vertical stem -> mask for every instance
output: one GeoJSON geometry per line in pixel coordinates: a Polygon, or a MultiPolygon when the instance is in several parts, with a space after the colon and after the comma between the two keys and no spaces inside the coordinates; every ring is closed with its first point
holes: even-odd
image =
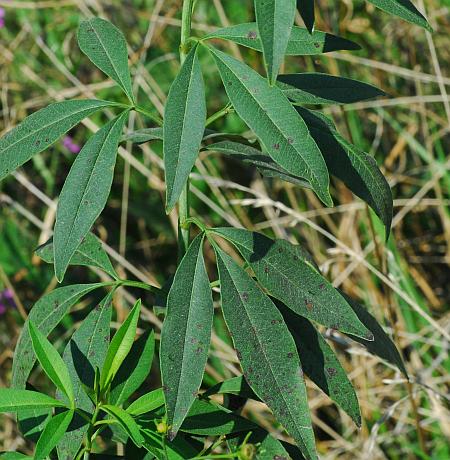
{"type": "MultiPolygon", "coordinates": [[[[190,236],[189,227],[186,227],[186,221],[190,217],[189,194],[189,178],[186,185],[179,198],[179,203],[178,242],[178,246],[179,258],[182,258],[188,248],[190,236]]],[[[188,41],[191,35],[191,24],[194,0],[183,0],[182,20],[180,46],[180,58],[181,64],[183,64],[188,51],[188,41]]]]}

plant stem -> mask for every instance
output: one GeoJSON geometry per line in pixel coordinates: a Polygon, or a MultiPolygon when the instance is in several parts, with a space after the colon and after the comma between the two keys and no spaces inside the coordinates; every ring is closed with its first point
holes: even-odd
{"type": "MultiPolygon", "coordinates": [[[[184,255],[189,245],[190,235],[189,226],[185,227],[185,221],[190,217],[189,196],[189,178],[179,198],[178,242],[178,253],[180,261],[184,255]]],[[[188,43],[191,33],[191,25],[194,0],[183,0],[182,20],[180,46],[180,61],[182,65],[186,58],[188,51],[188,43]]]]}
{"type": "Polygon", "coordinates": [[[157,116],[148,111],[144,108],[139,106],[134,107],[134,109],[139,113],[149,118],[153,121],[159,126],[161,127],[163,124],[163,120],[157,116]]]}
{"type": "Polygon", "coordinates": [[[233,107],[232,109],[231,103],[228,103],[227,105],[209,117],[206,122],[206,127],[207,127],[217,120],[226,115],[234,111],[233,107]]]}

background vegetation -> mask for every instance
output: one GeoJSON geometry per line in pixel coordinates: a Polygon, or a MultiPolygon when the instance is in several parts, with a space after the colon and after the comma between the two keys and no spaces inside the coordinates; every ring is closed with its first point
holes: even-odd
{"type": "MultiPolygon", "coordinates": [[[[360,52],[335,52],[321,57],[287,58],[288,72],[314,70],[359,79],[382,88],[391,98],[326,109],[347,137],[377,158],[391,185],[395,200],[393,235],[386,246],[382,226],[362,202],[353,197],[341,184],[333,183],[334,208],[324,209],[313,193],[276,181],[262,180],[258,173],[233,161],[202,153],[193,177],[193,211],[210,224],[241,225],[306,245],[333,283],[364,303],[395,338],[404,355],[413,382],[410,389],[401,374],[336,333],[328,332],[358,393],[364,420],[361,431],[313,385],[308,382],[319,451],[324,459],[450,458],[449,367],[448,345],[450,337],[450,178],[448,153],[450,121],[450,5],[449,0],[417,2],[436,32],[432,34],[385,14],[362,1],[318,1],[317,28],[353,39],[364,47],[360,52]]],[[[76,45],[76,29],[81,18],[94,14],[106,17],[124,31],[131,46],[131,61],[137,65],[140,98],[149,110],[161,116],[168,89],[178,69],[179,0],[58,0],[26,1],[0,0],[0,133],[8,130],[30,113],[55,100],[96,94],[100,98],[121,98],[121,92],[85,59],[76,45]]],[[[93,118],[0,185],[0,387],[9,385],[13,349],[27,312],[42,294],[56,287],[53,269],[32,255],[35,248],[48,239],[54,223],[56,199],[76,152],[101,120],[93,118]]],[[[161,151],[150,145],[121,148],[112,195],[95,231],[105,241],[120,273],[159,285],[174,273],[176,261],[176,214],[164,219],[164,194],[161,151]]],[[[239,0],[198,0],[193,30],[201,35],[219,26],[252,20],[252,3],[239,0]]],[[[207,385],[241,373],[221,319],[217,317],[206,381],[207,385]]],[[[202,52],[202,66],[212,68],[205,81],[209,107],[216,110],[224,105],[224,93],[210,57],[202,52]]],[[[0,451],[26,447],[11,417],[0,416],[0,451]]],[[[73,331],[88,306],[99,299],[92,297],[62,322],[52,336],[60,346],[73,331]]],[[[269,414],[255,401],[245,406],[245,414],[276,433],[269,414]]],[[[122,321],[136,293],[123,290],[114,305],[118,322],[122,321]]],[[[72,268],[67,276],[67,284],[98,279],[86,268],[72,268]]],[[[159,330],[160,322],[151,302],[144,300],[143,318],[159,330]]],[[[221,122],[223,131],[238,132],[246,129],[233,114],[221,122]]],[[[256,53],[228,44],[233,54],[245,53],[256,69],[261,63],[256,53]]],[[[159,386],[159,370],[155,367],[145,390],[159,386]]]]}

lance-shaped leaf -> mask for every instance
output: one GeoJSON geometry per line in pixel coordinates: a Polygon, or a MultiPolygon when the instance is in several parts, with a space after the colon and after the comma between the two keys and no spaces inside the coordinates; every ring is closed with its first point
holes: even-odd
{"type": "Polygon", "coordinates": [[[100,382],[100,388],[103,390],[107,389],[125,359],[133,346],[135,335],[136,337],[137,324],[139,319],[141,307],[141,300],[138,300],[126,319],[114,336],[108,348],[107,353],[101,373],[100,382]]]}
{"type": "Polygon", "coordinates": [[[160,351],[161,370],[163,386],[165,393],[168,423],[170,428],[169,438],[174,438],[195,399],[196,394],[201,384],[208,355],[213,317],[213,306],[212,293],[203,258],[202,250],[204,234],[200,234],[191,243],[176,272],[167,300],[167,313],[162,329],[160,351]]]}
{"type": "Polygon", "coordinates": [[[215,246],[221,290],[221,301],[224,317],[231,334],[246,380],[253,390],[272,411],[277,419],[295,440],[304,455],[309,459],[316,459],[315,444],[309,411],[305,384],[300,371],[301,367],[295,343],[285,323],[281,314],[273,303],[262,291],[254,280],[229,256],[215,246]]]}
{"type": "Polygon", "coordinates": [[[386,230],[386,241],[389,236],[393,212],[393,201],[391,189],[386,179],[379,169],[374,158],[364,152],[341,136],[336,129],[332,121],[319,112],[313,112],[297,106],[297,110],[306,123],[312,136],[321,150],[331,174],[339,179],[356,195],[368,204],[382,221],[386,230]]]}
{"type": "Polygon", "coordinates": [[[134,343],[130,352],[122,364],[111,385],[110,402],[114,404],[119,405],[125,401],[142,385],[149,374],[151,369],[153,358],[155,345],[154,330],[148,331],[138,338],[134,343]]]}
{"type": "Polygon", "coordinates": [[[130,415],[137,416],[150,412],[163,406],[165,402],[163,389],[161,388],[144,395],[139,398],[130,405],[127,409],[127,411],[130,415]]]}
{"type": "Polygon", "coordinates": [[[200,66],[197,55],[197,45],[189,53],[170,89],[165,109],[163,143],[166,184],[167,188],[166,199],[166,212],[172,211],[185,185],[197,158],[205,129],[206,117],[206,108],[204,84],[200,66]]]}
{"type": "MultiPolygon", "coordinates": [[[[294,26],[286,49],[286,55],[316,55],[339,50],[358,50],[362,48],[356,43],[341,37],[320,31],[316,31],[309,33],[307,29],[294,26]]],[[[211,39],[216,38],[229,40],[241,45],[262,52],[262,45],[259,36],[258,28],[256,23],[245,23],[216,30],[205,37],[205,39],[211,39]]]]}
{"type": "Polygon", "coordinates": [[[378,8],[388,13],[399,17],[413,24],[418,25],[422,27],[431,32],[433,32],[425,17],[421,14],[410,0],[367,0],[378,8]]]}
{"type": "Polygon", "coordinates": [[[297,8],[309,32],[312,34],[313,32],[315,20],[315,0],[297,0],[297,8]]]}
{"type": "Polygon", "coordinates": [[[323,202],[328,205],[332,206],[332,201],[329,191],[329,177],[325,162],[316,143],[312,138],[305,123],[297,114],[282,91],[276,86],[271,87],[263,77],[245,64],[218,50],[210,48],[217,64],[227,93],[236,111],[243,120],[256,134],[273,160],[291,174],[306,179],[323,202]]]}
{"type": "MultiPolygon", "coordinates": [[[[115,279],[119,278],[113,267],[100,239],[91,233],[88,233],[79,246],[70,260],[69,265],[78,265],[96,267],[101,269],[115,279]]],[[[54,263],[54,255],[53,238],[50,238],[47,242],[37,248],[35,252],[42,260],[48,263],[54,263]]]]}
{"type": "Polygon", "coordinates": [[[346,299],[360,320],[372,333],[375,339],[371,342],[362,341],[361,339],[350,334],[346,334],[354,340],[366,347],[369,352],[385,360],[398,367],[399,370],[408,378],[408,374],[401,356],[393,341],[389,337],[375,318],[362,306],[353,299],[341,291],[341,293],[346,299]]]}
{"type": "Polygon", "coordinates": [[[102,405],[101,408],[103,411],[107,413],[119,422],[120,426],[124,429],[136,445],[140,447],[144,444],[144,439],[137,424],[134,420],[132,416],[128,414],[125,410],[119,407],[111,405],[102,405]]]}
{"type": "Polygon", "coordinates": [[[350,333],[368,340],[373,340],[372,334],[359,320],[351,307],[337,290],[323,277],[305,255],[305,251],[285,240],[273,240],[260,233],[227,227],[214,229],[215,233],[223,237],[236,247],[253,270],[258,281],[274,297],[283,302],[292,310],[300,315],[331,328],[350,333]]]}
{"type": "Polygon", "coordinates": [[[250,399],[259,399],[254,393],[242,375],[237,377],[231,378],[215,385],[202,394],[202,396],[208,396],[216,394],[232,394],[243,398],[250,399]]]}
{"type": "Polygon", "coordinates": [[[294,22],[296,10],[295,0],[254,0],[256,21],[263,50],[265,64],[269,81],[273,84],[276,80],[281,65],[284,59],[291,32],[294,22]]]}
{"type": "Polygon", "coordinates": [[[353,419],[357,426],[361,426],[361,415],[357,396],[353,387],[339,361],[332,349],[322,336],[308,320],[294,313],[280,302],[276,302],[296,343],[303,370],[308,377],[325,393],[335,402],[353,419]]]}
{"type": "Polygon", "coordinates": [[[120,30],[108,21],[100,18],[91,18],[81,23],[78,32],[78,39],[79,47],[94,64],[107,75],[119,84],[130,100],[134,103],[134,98],[128,64],[128,57],[127,44],[124,36],[120,30]]]}
{"type": "Polygon", "coordinates": [[[129,111],[125,111],[94,134],[85,145],[77,157],[68,175],[59,199],[56,216],[56,221],[53,239],[55,268],[55,274],[58,280],[62,280],[70,260],[100,214],[105,207],[111,188],[117,155],[118,142],[129,111]]]}
{"type": "Polygon", "coordinates": [[[277,84],[283,91],[286,96],[295,103],[304,104],[331,104],[336,103],[343,104],[352,103],[386,95],[383,91],[371,85],[352,79],[335,76],[321,73],[300,73],[296,74],[279,75],[277,84]]]}
{"type": "Polygon", "coordinates": [[[43,409],[49,409],[55,407],[65,407],[64,403],[39,392],[26,390],[22,390],[10,388],[0,388],[0,412],[17,412],[22,410],[43,409]]]}
{"type": "Polygon", "coordinates": [[[24,454],[17,452],[3,452],[5,453],[0,453],[0,460],[21,460],[26,459],[33,460],[33,457],[28,456],[24,454]]]}
{"type": "Polygon", "coordinates": [[[45,460],[51,452],[57,445],[68,428],[72,420],[74,413],[73,409],[54,416],[47,424],[38,441],[36,446],[34,458],[36,460],[45,460]]]}
{"type": "Polygon", "coordinates": [[[29,160],[36,154],[45,150],[69,130],[91,114],[103,108],[115,105],[113,102],[94,100],[71,100],[51,104],[47,107],[29,116],[16,127],[4,135],[0,140],[0,180],[29,160]]]}
{"type": "MultiPolygon", "coordinates": [[[[67,366],[74,390],[75,406],[79,409],[89,413],[93,408],[93,404],[83,388],[94,388],[95,369],[103,366],[109,342],[110,326],[112,307],[112,300],[113,292],[110,292],[87,316],[79,326],[72,336],[63,353],[63,359],[67,366]]],[[[88,427],[86,422],[80,415],[75,414],[69,429],[63,436],[58,445],[58,454],[60,458],[75,458],[88,427]]],[[[63,395],[57,395],[58,399],[64,399],[63,395]]]]}
{"type": "Polygon", "coordinates": [[[263,153],[252,146],[232,141],[223,141],[207,146],[205,149],[222,153],[256,167],[259,172],[264,176],[273,178],[275,177],[302,187],[311,188],[308,182],[296,176],[289,173],[275,162],[270,156],[263,153]]]}
{"type": "Polygon", "coordinates": [[[30,336],[31,336],[33,349],[42,368],[47,375],[60,391],[61,391],[67,396],[72,407],[74,407],[74,395],[72,382],[67,367],[58,352],[45,336],[36,327],[31,320],[28,324],[30,336]]]}
{"type": "Polygon", "coordinates": [[[130,142],[140,144],[156,140],[163,140],[163,128],[157,127],[159,128],[145,128],[131,132],[126,134],[121,137],[121,142],[130,142]]]}

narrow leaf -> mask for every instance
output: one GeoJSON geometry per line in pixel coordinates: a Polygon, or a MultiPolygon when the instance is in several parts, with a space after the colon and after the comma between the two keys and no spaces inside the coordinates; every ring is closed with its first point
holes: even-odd
{"type": "Polygon", "coordinates": [[[388,13],[399,17],[413,24],[418,25],[422,27],[431,32],[433,32],[425,17],[421,14],[410,0],[367,0],[378,8],[388,13]]]}
{"type": "Polygon", "coordinates": [[[312,429],[305,384],[300,372],[301,367],[295,343],[279,311],[269,298],[264,294],[254,280],[229,256],[215,246],[220,281],[222,310],[247,381],[253,390],[272,411],[277,419],[295,440],[303,453],[309,459],[316,459],[314,434],[312,429]]]}
{"type": "Polygon", "coordinates": [[[58,352],[54,347],[47,339],[45,335],[36,328],[36,327],[31,320],[28,324],[30,336],[31,336],[33,349],[41,366],[46,374],[59,390],[63,392],[68,398],[72,407],[74,407],[74,395],[72,382],[67,367],[58,352]]]}
{"type": "MultiPolygon", "coordinates": [[[[112,307],[112,300],[113,292],[110,292],[87,316],[72,336],[63,353],[63,359],[68,368],[74,391],[75,404],[77,408],[89,413],[93,408],[93,404],[83,388],[94,388],[95,369],[103,366],[109,342],[110,326],[112,307]]],[[[87,423],[80,415],[75,414],[69,429],[64,435],[57,446],[59,458],[75,458],[88,427],[87,423]]],[[[58,399],[62,399],[63,395],[57,395],[58,399]]]]}
{"type": "Polygon", "coordinates": [[[163,140],[163,128],[157,127],[159,128],[145,128],[131,132],[126,134],[121,137],[121,142],[130,142],[138,144],[146,143],[151,141],[158,140],[163,140]]]}
{"type": "Polygon", "coordinates": [[[291,32],[294,22],[296,10],[295,0],[254,0],[256,21],[263,50],[265,63],[269,80],[273,84],[276,80],[281,65],[284,59],[291,32]]]}
{"type": "Polygon", "coordinates": [[[280,302],[276,302],[295,341],[303,370],[308,377],[326,394],[344,410],[354,421],[359,428],[361,425],[361,415],[357,396],[353,387],[333,350],[328,344],[322,336],[308,320],[294,313],[280,302]]]}
{"type": "Polygon", "coordinates": [[[167,190],[166,199],[166,212],[172,211],[184,187],[197,158],[204,132],[206,120],[206,108],[204,84],[200,66],[197,55],[197,45],[188,54],[180,71],[170,89],[165,109],[164,126],[164,139],[163,143],[164,153],[165,173],[167,190]]]}
{"type": "Polygon", "coordinates": [[[309,32],[312,34],[313,32],[315,20],[315,0],[297,0],[297,8],[309,32]]]}
{"type": "Polygon", "coordinates": [[[234,244],[253,270],[257,279],[268,292],[296,313],[307,318],[331,328],[350,333],[368,340],[373,340],[373,336],[367,328],[361,323],[351,307],[338,291],[322,276],[311,262],[303,249],[285,240],[273,240],[260,233],[227,227],[213,230],[214,232],[234,244]]]}
{"type": "Polygon", "coordinates": [[[254,393],[242,375],[237,377],[231,378],[215,385],[202,394],[202,396],[210,396],[216,394],[232,394],[247,399],[259,399],[254,393]]]}
{"type": "Polygon", "coordinates": [[[43,460],[48,457],[51,452],[57,445],[68,428],[72,420],[74,413],[73,409],[54,416],[47,424],[37,443],[35,451],[34,460],[43,460]]]}
{"type": "Polygon", "coordinates": [[[124,36],[120,30],[108,21],[100,18],[91,18],[81,23],[78,32],[78,39],[79,47],[94,64],[107,75],[119,84],[130,100],[134,103],[134,98],[128,64],[128,57],[127,44],[124,36]]]}
{"type": "Polygon", "coordinates": [[[54,249],[55,273],[58,280],[62,280],[70,260],[100,214],[105,206],[109,195],[112,183],[117,154],[117,145],[129,111],[125,111],[94,134],[85,145],[77,157],[70,171],[62,190],[58,204],[56,216],[56,221],[53,239],[54,249]]]}
{"type": "Polygon", "coordinates": [[[36,154],[45,150],[64,134],[87,117],[100,109],[115,105],[111,102],[95,100],[72,100],[54,103],[30,115],[16,127],[4,135],[0,140],[0,181],[10,173],[29,160],[36,154]]]}
{"type": "Polygon", "coordinates": [[[130,415],[134,416],[138,416],[152,411],[164,405],[165,402],[163,388],[158,389],[150,392],[142,396],[131,404],[126,410],[130,415]]]}
{"type": "Polygon", "coordinates": [[[18,452],[3,452],[5,453],[0,453],[0,460],[19,460],[28,459],[32,460],[34,458],[18,452]]]}
{"type": "MultiPolygon", "coordinates": [[[[100,239],[91,233],[88,233],[70,260],[69,265],[78,265],[96,267],[101,269],[115,279],[119,278],[113,267],[100,239]]],[[[37,248],[35,252],[42,260],[48,263],[54,263],[54,255],[53,238],[50,238],[47,242],[37,248]]]]}
{"type": "Polygon", "coordinates": [[[328,205],[332,206],[332,201],[329,191],[329,177],[325,162],[319,149],[309,133],[307,126],[295,111],[286,97],[278,87],[270,87],[265,79],[245,64],[213,48],[210,48],[217,64],[228,95],[236,111],[243,120],[256,134],[273,160],[291,174],[306,179],[323,202],[328,205]]]}
{"type": "Polygon", "coordinates": [[[116,405],[120,405],[130,397],[134,392],[138,390],[148,376],[150,372],[152,365],[155,346],[154,331],[148,331],[136,340],[134,343],[129,354],[124,361],[118,371],[111,385],[110,402],[116,405]]]}
{"type": "Polygon", "coordinates": [[[133,441],[138,447],[142,446],[144,443],[144,439],[140,431],[139,427],[131,416],[126,411],[119,407],[111,405],[102,405],[101,409],[113,417],[119,422],[121,426],[127,433],[133,441]]]}
{"type": "Polygon", "coordinates": [[[277,84],[288,98],[294,102],[300,104],[331,104],[336,103],[343,104],[352,103],[386,95],[383,91],[371,85],[352,79],[335,76],[321,73],[300,73],[296,74],[279,75],[277,84]]]}
{"type": "Polygon", "coordinates": [[[169,438],[174,438],[195,399],[196,394],[201,384],[208,355],[213,317],[213,306],[212,293],[203,257],[202,250],[204,234],[200,234],[191,243],[176,272],[167,300],[167,312],[162,329],[160,351],[161,370],[163,386],[165,393],[168,423],[171,427],[169,438]]]}
{"type": "Polygon", "coordinates": [[[62,407],[66,406],[62,402],[41,393],[35,391],[23,390],[8,388],[0,388],[0,412],[15,412],[23,410],[38,409],[49,409],[55,407],[62,407]]]}
{"type": "Polygon", "coordinates": [[[138,300],[126,319],[114,336],[109,346],[101,373],[100,386],[102,390],[106,389],[113,379],[125,359],[130,351],[133,345],[141,308],[141,301],[138,300]]]}

